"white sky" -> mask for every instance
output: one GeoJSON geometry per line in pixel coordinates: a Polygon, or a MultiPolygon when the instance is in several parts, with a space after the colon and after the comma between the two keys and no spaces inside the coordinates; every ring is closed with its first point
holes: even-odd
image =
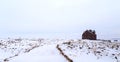
{"type": "Polygon", "coordinates": [[[68,36],[67,34],[77,33],[78,36],[81,36],[82,32],[87,29],[92,29],[96,30],[97,34],[98,34],[98,38],[120,38],[120,4],[120,0],[81,0],[0,0],[0,37],[17,36],[17,35],[22,37],[29,35],[37,34],[37,36],[38,36],[44,33],[45,34],[49,34],[54,35],[57,33],[61,34],[65,34],[68,36]]]}

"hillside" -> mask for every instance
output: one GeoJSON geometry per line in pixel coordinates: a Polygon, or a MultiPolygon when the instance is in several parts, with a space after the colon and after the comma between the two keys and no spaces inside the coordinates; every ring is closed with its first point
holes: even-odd
{"type": "Polygon", "coordinates": [[[74,40],[70,40],[56,39],[51,39],[53,40],[47,39],[0,39],[0,62],[120,62],[120,42],[118,41],[96,40],[77,40],[79,39],[74,40]]]}

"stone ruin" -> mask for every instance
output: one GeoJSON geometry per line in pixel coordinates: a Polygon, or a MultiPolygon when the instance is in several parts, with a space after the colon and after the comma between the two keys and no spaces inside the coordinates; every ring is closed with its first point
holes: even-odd
{"type": "Polygon", "coordinates": [[[85,31],[84,31],[82,35],[82,39],[83,39],[96,40],[97,38],[97,36],[95,30],[87,30],[85,31]]]}

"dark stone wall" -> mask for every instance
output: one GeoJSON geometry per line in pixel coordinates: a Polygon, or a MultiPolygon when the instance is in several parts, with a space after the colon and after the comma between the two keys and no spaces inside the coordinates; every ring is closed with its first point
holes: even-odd
{"type": "Polygon", "coordinates": [[[97,38],[97,36],[94,30],[87,30],[85,31],[84,31],[82,35],[82,39],[83,39],[96,40],[97,38]]]}

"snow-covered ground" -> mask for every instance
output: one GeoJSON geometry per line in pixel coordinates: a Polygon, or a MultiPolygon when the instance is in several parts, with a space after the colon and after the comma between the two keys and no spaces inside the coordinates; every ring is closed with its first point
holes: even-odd
{"type": "Polygon", "coordinates": [[[66,59],[61,56],[63,55],[60,55],[58,50],[56,49],[54,45],[47,45],[49,46],[45,45],[47,46],[42,46],[33,50],[30,52],[26,54],[24,54],[14,58],[12,58],[10,62],[66,62],[66,59]]]}
{"type": "Polygon", "coordinates": [[[25,39],[1,39],[0,42],[0,62],[4,61],[8,61],[8,58],[10,58],[18,56],[19,54],[26,53],[35,48],[40,46],[40,41],[29,40],[25,39]]]}
{"type": "Polygon", "coordinates": [[[61,52],[56,48],[58,44],[59,46],[59,47],[65,55],[69,57],[73,62],[120,62],[120,42],[118,41],[112,41],[108,40],[110,41],[102,40],[77,40],[79,39],[74,40],[70,40],[56,39],[51,39],[53,40],[47,39],[23,39],[20,38],[16,39],[0,39],[0,62],[68,62],[68,61],[61,53],[61,52]]]}
{"type": "Polygon", "coordinates": [[[70,58],[74,61],[72,62],[120,62],[120,42],[116,42],[104,41],[97,41],[85,40],[81,40],[77,41],[71,40],[73,41],[65,42],[64,43],[59,45],[59,46],[62,50],[64,53],[65,54],[70,58]]]}

